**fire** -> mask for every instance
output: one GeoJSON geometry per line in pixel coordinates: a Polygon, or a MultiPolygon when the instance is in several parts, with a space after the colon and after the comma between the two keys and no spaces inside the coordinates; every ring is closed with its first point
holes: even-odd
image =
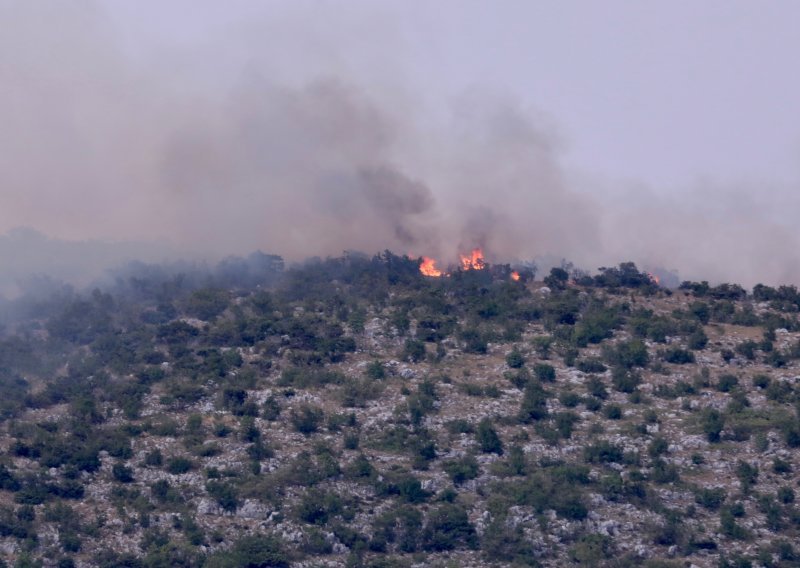
{"type": "MultiPolygon", "coordinates": [[[[471,251],[470,255],[463,255],[459,254],[460,260],[460,268],[465,271],[470,270],[483,270],[486,266],[482,250],[480,248],[476,248],[471,251]]],[[[431,277],[438,277],[447,276],[450,274],[439,269],[436,265],[437,261],[430,257],[422,256],[420,262],[419,270],[423,275],[431,277]]],[[[517,274],[515,279],[519,279],[519,274],[517,274]]]]}
{"type": "Polygon", "coordinates": [[[485,262],[482,250],[480,248],[476,248],[471,251],[471,256],[464,255],[460,255],[461,267],[464,270],[481,270],[485,268],[485,262]]]}
{"type": "Polygon", "coordinates": [[[660,285],[660,279],[657,275],[647,272],[647,275],[654,284],[659,285],[660,285]]]}
{"type": "Polygon", "coordinates": [[[429,257],[422,257],[422,261],[419,268],[421,273],[426,276],[433,277],[440,277],[444,274],[442,271],[436,268],[436,260],[429,257]]]}
{"type": "Polygon", "coordinates": [[[510,276],[512,281],[519,281],[520,279],[520,274],[516,271],[512,271],[510,276]]]}

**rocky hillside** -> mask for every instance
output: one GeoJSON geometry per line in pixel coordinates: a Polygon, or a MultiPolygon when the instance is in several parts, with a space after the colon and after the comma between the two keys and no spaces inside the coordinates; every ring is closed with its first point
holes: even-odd
{"type": "Polygon", "coordinates": [[[759,286],[750,293],[737,286],[686,282],[677,291],[664,290],[629,262],[592,276],[555,269],[541,281],[529,269],[511,278],[511,267],[496,265],[433,279],[420,275],[418,261],[386,253],[372,258],[350,255],[284,271],[276,256],[257,278],[244,262],[201,276],[142,268],[108,289],[78,295],[67,290],[17,306],[0,339],[0,556],[8,566],[540,566],[800,566],[800,505],[795,498],[800,478],[800,296],[796,289],[759,286]]]}

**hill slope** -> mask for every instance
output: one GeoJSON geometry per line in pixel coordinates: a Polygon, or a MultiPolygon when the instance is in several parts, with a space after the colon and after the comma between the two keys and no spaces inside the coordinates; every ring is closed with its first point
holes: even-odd
{"type": "Polygon", "coordinates": [[[446,278],[423,278],[416,261],[387,253],[371,258],[352,255],[286,271],[274,262],[273,287],[263,288],[251,279],[196,278],[142,271],[107,291],[55,297],[30,308],[25,319],[8,326],[0,343],[3,424],[0,440],[0,555],[9,565],[82,566],[388,566],[581,565],[638,566],[797,565],[800,509],[795,502],[800,448],[800,331],[797,290],[758,287],[752,295],[733,285],[686,284],[675,293],[661,288],[626,263],[592,278],[555,270],[542,282],[525,273],[515,282],[507,265],[457,272],[446,278]]]}

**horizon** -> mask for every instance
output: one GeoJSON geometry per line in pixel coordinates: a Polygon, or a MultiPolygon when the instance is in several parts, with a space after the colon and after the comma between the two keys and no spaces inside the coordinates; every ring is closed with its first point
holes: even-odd
{"type": "Polygon", "coordinates": [[[0,145],[0,235],[24,225],[65,241],[168,243],[178,254],[214,258],[256,249],[275,251],[289,259],[332,255],[348,249],[409,251],[448,258],[480,245],[502,258],[561,257],[590,268],[628,260],[677,270],[688,279],[800,284],[800,231],[791,215],[800,203],[800,82],[789,72],[800,43],[791,25],[800,8],[793,2],[640,3],[619,0],[598,7],[571,1],[554,5],[509,2],[501,11],[486,2],[387,3],[279,2],[234,1],[221,10],[214,2],[34,4],[10,0],[1,3],[0,117],[9,134],[0,145]]]}

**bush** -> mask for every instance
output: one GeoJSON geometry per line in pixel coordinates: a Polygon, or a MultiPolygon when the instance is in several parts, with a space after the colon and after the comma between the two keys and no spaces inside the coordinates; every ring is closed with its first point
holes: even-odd
{"type": "Polygon", "coordinates": [[[614,462],[619,463],[623,461],[623,452],[620,446],[604,440],[600,440],[594,444],[584,448],[584,458],[587,463],[610,463],[614,462]]]}
{"type": "Polygon", "coordinates": [[[604,399],[608,398],[608,392],[603,381],[598,377],[592,376],[585,382],[588,394],[599,399],[605,400],[604,399]]]}
{"type": "Polygon", "coordinates": [[[580,417],[574,412],[562,412],[555,414],[554,421],[556,430],[561,438],[570,439],[574,428],[574,425],[580,421],[580,417]]]}
{"type": "Polygon", "coordinates": [[[428,499],[431,494],[427,491],[423,489],[420,480],[412,475],[408,475],[402,477],[397,483],[397,490],[405,502],[410,503],[421,503],[428,499]]]}
{"type": "Polygon", "coordinates": [[[771,382],[771,378],[769,376],[762,374],[756,374],[752,379],[752,383],[754,387],[761,389],[766,389],[770,386],[771,382]]]}
{"type": "Polygon", "coordinates": [[[789,462],[778,457],[774,457],[773,462],[772,471],[777,474],[788,474],[792,472],[792,468],[789,462]]]}
{"type": "Polygon", "coordinates": [[[378,397],[381,390],[381,385],[368,378],[361,379],[349,379],[341,388],[340,394],[343,407],[356,407],[361,408],[365,407],[367,402],[378,397]]]}
{"type": "Polygon", "coordinates": [[[386,373],[385,368],[382,362],[377,360],[375,360],[370,362],[367,366],[366,371],[366,376],[373,380],[380,380],[386,378],[386,373]]]}
{"type": "Polygon", "coordinates": [[[559,402],[564,406],[568,408],[573,408],[582,402],[582,397],[576,393],[569,391],[563,391],[559,396],[559,402]]]}
{"type": "Polygon", "coordinates": [[[695,494],[695,502],[708,509],[715,510],[719,509],[724,502],[727,496],[727,492],[722,488],[706,489],[705,488],[698,490],[695,494]]]}
{"type": "Polygon", "coordinates": [[[717,409],[710,408],[709,409],[705,409],[701,415],[701,427],[709,442],[715,443],[720,441],[720,434],[724,427],[724,418],[717,409]]]}
{"type": "Polygon", "coordinates": [[[651,442],[648,447],[648,453],[651,457],[656,458],[668,452],[668,443],[666,439],[660,436],[654,438],[651,442]]]}
{"type": "Polygon", "coordinates": [[[155,449],[155,450],[148,452],[145,456],[144,464],[147,466],[160,467],[163,463],[163,455],[159,449],[155,449]]]}
{"type": "Polygon", "coordinates": [[[112,475],[115,481],[122,483],[131,483],[134,479],[133,472],[132,468],[128,467],[121,463],[115,463],[112,468],[112,475]]]}
{"type": "Polygon", "coordinates": [[[593,358],[588,358],[577,361],[576,368],[580,371],[586,373],[602,373],[606,371],[606,367],[600,360],[593,358]]]}
{"type": "Polygon", "coordinates": [[[187,300],[185,304],[186,313],[201,320],[212,320],[222,313],[228,307],[229,301],[229,294],[227,290],[215,288],[208,288],[194,291],[187,300]]]}
{"type": "Polygon", "coordinates": [[[475,528],[469,521],[467,513],[460,505],[445,503],[430,513],[422,534],[423,547],[430,551],[441,551],[452,550],[461,546],[465,546],[469,548],[477,548],[478,540],[475,528]]]}
{"type": "Polygon", "coordinates": [[[166,465],[166,469],[168,473],[173,474],[183,474],[188,472],[192,470],[194,466],[193,462],[187,458],[181,457],[175,457],[168,460],[166,465]]]}
{"type": "Polygon", "coordinates": [[[464,343],[463,348],[466,353],[485,354],[488,350],[487,340],[481,332],[476,329],[464,329],[460,334],[460,338],[464,343]]]}
{"type": "Polygon", "coordinates": [[[614,550],[613,541],[610,537],[599,534],[588,534],[582,536],[579,540],[570,550],[570,556],[572,560],[580,565],[594,566],[605,565],[613,556],[614,550]]]}
{"type": "Polygon", "coordinates": [[[678,347],[671,347],[663,352],[662,357],[665,362],[675,364],[689,364],[695,362],[695,356],[691,351],[678,347]]]}
{"type": "Polygon", "coordinates": [[[720,532],[726,536],[738,540],[746,539],[747,533],[745,529],[744,529],[736,523],[735,517],[731,510],[727,508],[723,508],[720,513],[720,532]]]}
{"type": "Polygon", "coordinates": [[[636,371],[635,371],[621,367],[615,367],[612,371],[612,383],[616,391],[630,394],[634,392],[642,381],[641,375],[636,371]]]}
{"type": "Polygon", "coordinates": [[[542,382],[554,382],[556,378],[556,372],[554,367],[548,364],[536,364],[534,367],[534,373],[537,379],[542,382]]]}
{"type": "Polygon", "coordinates": [[[526,423],[543,419],[548,416],[547,401],[547,395],[543,388],[538,383],[530,383],[525,388],[518,417],[521,422],[526,423]]]}
{"type": "Polygon", "coordinates": [[[708,343],[708,337],[704,332],[702,328],[698,328],[693,332],[691,333],[688,339],[688,345],[689,349],[694,350],[704,350],[708,343]]]}
{"type": "Polygon", "coordinates": [[[525,363],[525,358],[519,350],[513,349],[506,357],[506,362],[509,367],[513,369],[517,369],[523,367],[525,363]]]}
{"type": "Polygon", "coordinates": [[[334,516],[342,513],[343,509],[343,503],[340,497],[332,493],[312,489],[303,496],[296,508],[296,513],[299,519],[309,524],[324,525],[334,516]]]}
{"type": "Polygon", "coordinates": [[[444,471],[450,476],[454,484],[459,485],[469,480],[474,479],[479,475],[479,465],[474,456],[468,455],[462,458],[444,462],[443,467],[444,471]]]}
{"type": "Polygon", "coordinates": [[[646,367],[649,362],[649,356],[647,348],[643,341],[634,338],[634,340],[618,343],[614,348],[606,348],[604,351],[604,356],[607,362],[613,366],[618,366],[627,368],[640,367],[646,367]]]}
{"type": "Polygon", "coordinates": [[[755,351],[759,345],[755,341],[747,340],[736,345],[735,350],[736,352],[751,361],[755,360],[755,351]]]}
{"type": "Polygon", "coordinates": [[[234,511],[239,507],[238,495],[235,487],[229,483],[210,481],[206,485],[206,489],[209,495],[214,498],[221,507],[227,511],[234,511]]]}
{"type": "Polygon", "coordinates": [[[309,404],[303,404],[292,410],[290,416],[290,420],[294,428],[303,435],[307,436],[318,431],[324,419],[324,412],[321,408],[313,406],[309,404]]]}
{"type": "Polygon", "coordinates": [[[784,504],[792,504],[795,500],[795,493],[793,489],[789,486],[780,487],[777,491],[776,496],[779,501],[784,504]]]}
{"type": "Polygon", "coordinates": [[[739,384],[739,380],[735,375],[729,374],[724,374],[719,377],[717,386],[717,390],[721,392],[729,392],[739,384]]]}
{"type": "Polygon", "coordinates": [[[251,567],[278,568],[286,568],[290,566],[291,559],[282,541],[274,537],[265,535],[253,535],[241,538],[228,551],[218,552],[212,555],[204,565],[208,568],[228,568],[251,567]]]}
{"type": "Polygon", "coordinates": [[[424,342],[408,338],[405,342],[402,354],[403,360],[414,362],[418,362],[424,359],[426,355],[426,350],[424,342]]]}
{"type": "Polygon", "coordinates": [[[739,460],[735,471],[736,475],[740,482],[743,493],[748,493],[753,485],[756,484],[758,477],[758,470],[757,466],[752,465],[742,460],[739,460]]]}
{"type": "Polygon", "coordinates": [[[483,418],[478,425],[476,433],[476,438],[483,453],[495,453],[501,455],[503,454],[503,445],[496,431],[493,427],[491,421],[487,418],[483,418]]]}
{"type": "Polygon", "coordinates": [[[674,465],[666,462],[660,458],[654,460],[651,472],[651,479],[657,483],[674,483],[680,480],[678,468],[674,465]]]}

